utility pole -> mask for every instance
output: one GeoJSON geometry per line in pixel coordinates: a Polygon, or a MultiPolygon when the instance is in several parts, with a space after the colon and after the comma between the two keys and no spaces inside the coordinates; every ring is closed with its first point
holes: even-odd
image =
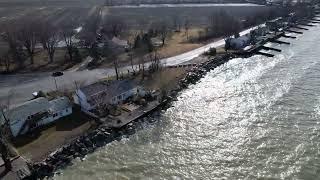
{"type": "Polygon", "coordinates": [[[53,74],[52,72],[52,76],[54,79],[57,92],[58,90],[58,85],[57,87],[56,77],[64,76],[62,75],[65,73],[61,72],[54,72],[53,74]]]}
{"type": "Polygon", "coordinates": [[[58,85],[57,87],[56,77],[54,77],[55,87],[56,87],[56,91],[58,91],[58,85]]]}

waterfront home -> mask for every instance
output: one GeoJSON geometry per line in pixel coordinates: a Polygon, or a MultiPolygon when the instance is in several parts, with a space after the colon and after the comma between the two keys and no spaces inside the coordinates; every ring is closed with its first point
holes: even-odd
{"type": "Polygon", "coordinates": [[[279,31],[279,28],[282,28],[284,23],[284,22],[283,18],[279,18],[269,21],[267,21],[266,24],[267,28],[272,31],[279,31]]]}
{"type": "Polygon", "coordinates": [[[245,36],[241,36],[237,38],[230,38],[226,39],[226,48],[229,49],[240,50],[244,48],[249,45],[250,45],[251,41],[250,35],[243,35],[245,36]]]}
{"type": "Polygon", "coordinates": [[[34,99],[10,108],[2,113],[2,116],[0,116],[0,123],[2,124],[6,122],[10,128],[12,136],[15,137],[19,135],[22,135],[36,128],[53,122],[60,118],[64,117],[72,113],[72,105],[67,97],[60,97],[56,99],[50,101],[42,96],[38,98],[34,99]]]}
{"type": "Polygon", "coordinates": [[[123,81],[105,82],[99,82],[86,86],[77,89],[74,95],[74,100],[76,104],[80,105],[82,110],[86,112],[88,112],[95,109],[98,105],[118,104],[131,97],[135,95],[143,95],[144,91],[141,87],[136,85],[133,81],[129,80],[121,80],[123,81]]]}
{"type": "Polygon", "coordinates": [[[121,39],[117,37],[114,37],[110,38],[105,38],[100,41],[100,43],[98,43],[98,46],[101,50],[101,48],[105,48],[105,45],[108,49],[112,50],[112,52],[116,54],[124,52],[130,48],[128,41],[126,40],[121,39]]]}
{"type": "Polygon", "coordinates": [[[268,34],[269,30],[266,26],[262,26],[258,28],[251,31],[250,32],[251,41],[254,43],[256,43],[264,39],[267,34],[268,34]]]}
{"type": "Polygon", "coordinates": [[[117,37],[113,37],[111,41],[116,45],[120,47],[127,48],[128,48],[128,41],[120,39],[117,37]]]}
{"type": "Polygon", "coordinates": [[[129,48],[128,41],[121,39],[117,37],[113,37],[112,39],[107,40],[107,43],[110,49],[112,49],[113,52],[119,53],[123,52],[129,48]]]}
{"type": "Polygon", "coordinates": [[[253,30],[250,32],[251,36],[266,36],[269,30],[266,26],[262,26],[258,27],[258,28],[253,30]]]}
{"type": "Polygon", "coordinates": [[[161,40],[159,38],[155,37],[153,38],[151,38],[151,40],[152,46],[157,47],[161,47],[163,44],[161,40]]]}

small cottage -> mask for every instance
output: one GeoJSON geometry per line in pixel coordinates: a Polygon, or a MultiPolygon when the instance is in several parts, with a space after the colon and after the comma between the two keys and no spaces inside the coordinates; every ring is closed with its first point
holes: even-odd
{"type": "Polygon", "coordinates": [[[11,131],[12,136],[15,137],[19,135],[22,135],[38,127],[48,124],[57,120],[58,119],[71,114],[72,112],[72,107],[70,102],[67,97],[60,97],[51,101],[43,97],[40,97],[16,106],[4,111],[0,117],[1,124],[6,123],[8,124],[11,131]]]}
{"type": "Polygon", "coordinates": [[[120,47],[127,48],[128,48],[128,41],[120,39],[117,37],[113,37],[111,41],[116,45],[120,47]]]}
{"type": "Polygon", "coordinates": [[[129,80],[124,80],[120,81],[115,81],[110,83],[106,82],[99,82],[83,87],[77,90],[74,96],[74,100],[76,104],[80,105],[82,110],[88,112],[94,109],[98,105],[103,104],[107,105],[108,104],[118,104],[131,97],[138,94],[142,96],[144,92],[143,89],[139,86],[135,85],[135,83],[129,80]]]}

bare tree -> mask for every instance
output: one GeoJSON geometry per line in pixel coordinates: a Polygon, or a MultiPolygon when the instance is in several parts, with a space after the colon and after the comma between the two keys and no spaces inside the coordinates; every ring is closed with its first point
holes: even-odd
{"type": "Polygon", "coordinates": [[[151,64],[149,67],[149,71],[151,72],[155,72],[159,70],[160,70],[161,66],[160,57],[159,53],[156,51],[153,52],[148,54],[149,62],[150,60],[151,64]]]}
{"type": "Polygon", "coordinates": [[[49,62],[53,62],[55,52],[60,40],[59,32],[57,27],[48,22],[42,22],[40,29],[39,38],[41,43],[43,47],[47,52],[49,58],[49,62]]]}
{"type": "Polygon", "coordinates": [[[8,72],[6,73],[10,72],[11,64],[11,59],[9,55],[9,52],[4,52],[6,53],[2,53],[4,54],[0,56],[0,64],[2,64],[5,68],[5,72],[8,72]]]}
{"type": "Polygon", "coordinates": [[[9,171],[12,169],[12,165],[11,163],[9,149],[7,144],[3,137],[0,137],[0,150],[1,158],[3,159],[5,166],[6,170],[9,171]]]}
{"type": "Polygon", "coordinates": [[[103,31],[106,35],[110,36],[114,36],[117,37],[124,31],[126,26],[124,20],[122,18],[118,17],[108,17],[104,23],[103,27],[103,31]]]}
{"type": "Polygon", "coordinates": [[[23,24],[20,24],[19,27],[18,40],[22,43],[26,50],[29,56],[31,65],[32,64],[34,64],[34,58],[36,45],[37,41],[38,29],[38,23],[34,20],[30,18],[23,18],[23,19],[18,21],[23,22],[23,24]]]}
{"type": "Polygon", "coordinates": [[[24,58],[23,49],[22,51],[22,46],[18,39],[18,30],[16,22],[12,21],[10,21],[8,22],[2,26],[2,31],[3,33],[1,34],[2,38],[5,42],[7,42],[9,49],[9,53],[12,58],[14,61],[14,62],[18,64],[20,68],[22,67],[25,59],[24,58]]]}
{"type": "Polygon", "coordinates": [[[188,41],[189,37],[189,32],[190,26],[191,24],[189,19],[187,19],[189,18],[185,19],[184,25],[185,33],[186,36],[188,41]]]}
{"type": "Polygon", "coordinates": [[[106,99],[104,98],[98,97],[100,98],[93,98],[92,101],[94,101],[95,106],[95,110],[96,110],[98,116],[101,117],[105,117],[105,116],[107,113],[107,107],[104,100],[106,99]]]}
{"type": "Polygon", "coordinates": [[[173,22],[173,27],[175,31],[180,32],[181,30],[181,19],[179,15],[175,14],[175,16],[174,14],[172,18],[173,22]]]}
{"type": "Polygon", "coordinates": [[[97,8],[93,14],[87,18],[87,19],[84,26],[82,32],[81,30],[80,39],[84,41],[84,46],[87,48],[90,55],[95,58],[99,58],[99,54],[97,48],[97,39],[98,39],[101,22],[101,13],[102,9],[101,8],[97,8]]]}
{"type": "Polygon", "coordinates": [[[143,72],[142,73],[142,79],[144,79],[145,75],[145,61],[146,63],[145,57],[141,57],[139,60],[139,71],[143,72]]]}
{"type": "Polygon", "coordinates": [[[159,23],[157,29],[158,32],[160,36],[160,38],[162,42],[162,46],[164,46],[165,42],[165,41],[167,38],[170,32],[169,27],[168,27],[166,22],[162,21],[164,22],[159,23]]]}
{"type": "Polygon", "coordinates": [[[115,70],[116,75],[116,79],[119,80],[119,67],[118,60],[115,56],[113,59],[113,62],[115,70]]]}
{"type": "Polygon", "coordinates": [[[133,54],[134,56],[133,52],[129,52],[128,55],[129,57],[132,70],[132,71],[135,75],[135,71],[133,63],[133,54]]]}
{"type": "Polygon", "coordinates": [[[75,50],[74,43],[74,38],[75,32],[74,27],[72,23],[68,23],[70,24],[64,24],[61,31],[63,39],[67,49],[67,53],[70,61],[73,61],[74,59],[73,55],[75,50]]]}
{"type": "Polygon", "coordinates": [[[6,170],[9,171],[12,169],[12,166],[10,158],[11,156],[16,155],[16,152],[13,151],[13,146],[12,148],[8,140],[9,139],[11,134],[9,128],[9,120],[6,115],[5,110],[7,110],[9,109],[12,96],[13,96],[12,92],[11,90],[8,94],[6,101],[7,102],[0,102],[0,151],[1,157],[5,165],[6,170]]]}
{"type": "Polygon", "coordinates": [[[107,42],[105,42],[103,47],[102,54],[105,58],[110,59],[114,66],[115,71],[116,75],[116,79],[119,80],[119,66],[117,56],[113,50],[107,42]]]}
{"type": "Polygon", "coordinates": [[[239,20],[227,13],[226,11],[222,10],[221,11],[212,13],[209,17],[209,23],[208,32],[207,36],[229,36],[235,34],[240,31],[240,27],[241,28],[239,20]]]}
{"type": "Polygon", "coordinates": [[[113,5],[113,1],[111,0],[106,0],[105,3],[106,6],[112,6],[113,5]]]}

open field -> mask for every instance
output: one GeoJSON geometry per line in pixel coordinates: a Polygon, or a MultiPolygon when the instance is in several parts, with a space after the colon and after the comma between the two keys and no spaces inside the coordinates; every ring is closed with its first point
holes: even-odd
{"type": "MultiPolygon", "coordinates": [[[[143,27],[157,21],[165,21],[172,23],[173,17],[178,16],[182,19],[188,19],[192,25],[197,26],[201,25],[203,26],[207,24],[208,17],[214,12],[224,10],[236,17],[243,18],[255,15],[253,14],[268,12],[271,7],[265,6],[251,6],[247,5],[239,6],[230,6],[226,5],[226,6],[178,7],[163,7],[147,8],[149,7],[140,8],[110,7],[104,6],[102,14],[106,19],[109,16],[116,16],[125,19],[125,22],[131,27],[143,27]]],[[[32,18],[39,18],[52,21],[57,24],[63,20],[70,20],[77,21],[81,25],[87,17],[89,17],[95,7],[102,7],[102,3],[98,1],[86,1],[86,3],[77,3],[80,1],[74,0],[70,0],[68,1],[50,1],[50,3],[42,3],[42,1],[32,1],[27,5],[22,5],[28,3],[22,3],[24,1],[11,5],[12,2],[0,6],[0,23],[5,21],[22,17],[29,16],[32,18]],[[51,5],[52,2],[60,3],[56,5],[51,5]],[[37,4],[38,6],[30,4],[37,4]]],[[[3,3],[1,0],[0,4],[3,3]]]]}
{"type": "MultiPolygon", "coordinates": [[[[229,14],[240,19],[246,19],[249,17],[254,17],[258,14],[267,14],[272,7],[260,6],[251,6],[247,5],[239,6],[233,6],[225,5],[227,6],[177,7],[154,7],[150,8],[144,7],[135,8],[117,7],[111,7],[103,6],[101,14],[103,21],[111,17],[121,18],[124,22],[126,26],[126,31],[129,30],[137,31],[146,30],[155,23],[160,22],[164,22],[172,28],[173,20],[177,15],[183,30],[184,21],[188,20],[190,24],[190,36],[197,36],[199,31],[204,30],[208,25],[208,19],[214,12],[218,12],[224,10],[229,14]]],[[[85,25],[89,17],[97,11],[102,4],[100,0],[84,1],[75,0],[55,1],[36,1],[36,0],[25,2],[20,0],[10,1],[2,1],[0,3],[4,3],[0,8],[0,33],[2,25],[11,20],[17,20],[28,17],[34,19],[45,20],[50,22],[58,27],[71,20],[75,28],[85,25]]],[[[45,53],[38,49],[35,58],[35,65],[30,65],[28,60],[25,61],[25,69],[19,72],[26,72],[63,70],[73,65],[65,61],[65,52],[62,48],[58,50],[53,63],[48,63],[45,53]]],[[[166,45],[158,50],[161,57],[170,57],[200,47],[207,42],[186,42],[183,32],[181,33],[175,33],[166,43],[166,45]]],[[[124,53],[119,59],[121,65],[129,65],[128,56],[124,53]]],[[[7,44],[0,40],[0,52],[6,49],[7,44]]],[[[107,62],[105,67],[111,67],[113,63],[107,62]]],[[[124,35],[121,38],[128,40],[129,36],[124,35]]],[[[82,53],[84,59],[87,53],[82,53]]],[[[5,67],[0,68],[2,71],[5,67]]]]}
{"type": "Polygon", "coordinates": [[[224,10],[231,15],[237,17],[241,19],[245,19],[247,17],[253,16],[259,13],[265,13],[269,11],[271,7],[263,6],[219,6],[215,7],[172,7],[142,8],[138,8],[104,7],[104,14],[107,16],[112,16],[125,18],[126,23],[131,27],[140,29],[139,28],[143,27],[148,28],[150,24],[159,21],[165,21],[172,25],[173,19],[178,16],[182,21],[189,20],[191,25],[196,27],[200,26],[205,27],[208,23],[208,19],[212,13],[217,12],[224,10]]]}
{"type": "Polygon", "coordinates": [[[100,4],[98,5],[103,5],[105,1],[103,0],[0,0],[0,7],[35,7],[48,6],[52,7],[56,6],[65,7],[77,7],[90,6],[100,4]]]}

